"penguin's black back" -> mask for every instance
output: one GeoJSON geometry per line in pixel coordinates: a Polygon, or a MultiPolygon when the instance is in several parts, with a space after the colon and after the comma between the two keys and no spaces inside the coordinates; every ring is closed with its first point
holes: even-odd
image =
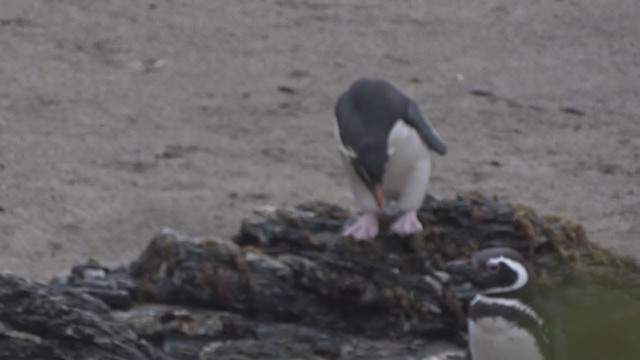
{"type": "Polygon", "coordinates": [[[342,143],[357,150],[368,143],[385,143],[388,136],[396,121],[403,116],[410,100],[403,94],[387,81],[367,78],[355,81],[349,89],[340,96],[336,104],[335,111],[342,143]]]}

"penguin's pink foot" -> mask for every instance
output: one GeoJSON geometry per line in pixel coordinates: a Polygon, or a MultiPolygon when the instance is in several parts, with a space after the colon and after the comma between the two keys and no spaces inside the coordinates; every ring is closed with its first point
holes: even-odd
{"type": "Polygon", "coordinates": [[[364,213],[358,217],[356,221],[345,229],[343,233],[344,237],[352,237],[356,240],[361,241],[371,240],[375,238],[379,231],[379,227],[378,220],[375,214],[371,213],[364,213]]]}
{"type": "Polygon", "coordinates": [[[408,235],[416,233],[422,231],[423,227],[419,220],[418,220],[416,211],[407,211],[397,219],[391,226],[391,230],[395,233],[402,235],[408,235]]]}

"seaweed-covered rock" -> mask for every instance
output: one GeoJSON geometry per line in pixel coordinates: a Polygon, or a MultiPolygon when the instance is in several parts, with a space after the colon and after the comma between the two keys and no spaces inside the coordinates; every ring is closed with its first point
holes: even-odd
{"type": "Polygon", "coordinates": [[[318,251],[300,252],[290,251],[279,253],[250,246],[241,248],[233,242],[216,239],[208,241],[187,240],[179,241],[175,233],[167,231],[156,237],[132,267],[132,273],[139,285],[141,299],[164,303],[193,305],[222,310],[238,311],[254,319],[312,324],[316,327],[375,337],[397,337],[410,334],[450,338],[456,331],[455,318],[442,309],[442,283],[426,281],[430,268],[427,264],[419,264],[420,270],[414,273],[400,270],[402,259],[398,258],[398,263],[390,267],[385,254],[375,251],[362,251],[335,237],[331,251],[328,243],[323,247],[314,246],[318,251]]]}
{"type": "MultiPolygon", "coordinates": [[[[527,206],[473,193],[460,195],[456,199],[440,201],[428,197],[418,215],[425,226],[425,232],[409,238],[401,238],[385,232],[376,242],[359,244],[339,239],[336,225],[348,221],[346,211],[320,202],[304,204],[292,209],[274,209],[262,213],[263,219],[245,222],[235,241],[241,244],[255,246],[270,254],[297,254],[333,269],[341,269],[360,274],[367,274],[379,284],[388,281],[425,304],[439,303],[439,313],[404,312],[401,317],[404,322],[436,325],[441,320],[451,329],[464,330],[464,312],[468,302],[477,293],[465,280],[445,273],[446,263],[467,257],[480,248],[505,246],[517,249],[534,263],[542,294],[552,307],[567,336],[568,346],[573,357],[579,359],[623,359],[635,357],[640,351],[640,346],[635,339],[640,338],[640,269],[633,259],[615,255],[588,241],[584,230],[580,225],[556,216],[541,216],[527,206]],[[436,301],[432,296],[436,293],[424,292],[410,280],[420,276],[434,289],[445,289],[436,301]],[[394,280],[392,274],[399,274],[394,280]]],[[[405,309],[411,302],[401,295],[401,305],[391,305],[398,309],[405,309]]]]}
{"type": "Polygon", "coordinates": [[[253,217],[243,221],[238,235],[231,240],[189,237],[167,228],[158,234],[135,262],[119,268],[107,268],[94,261],[74,267],[67,280],[46,286],[32,284],[14,277],[0,277],[0,359],[39,358],[151,359],[164,357],[175,359],[426,359],[442,346],[465,346],[466,305],[476,292],[466,279],[446,271],[449,265],[469,256],[478,249],[493,246],[507,246],[517,249],[533,262],[546,300],[554,305],[557,322],[563,325],[573,359],[629,359],[640,353],[640,269],[634,261],[614,255],[588,241],[582,227],[559,217],[541,216],[528,207],[476,194],[466,194],[450,200],[427,199],[418,215],[426,227],[422,233],[404,238],[384,232],[373,242],[358,242],[340,237],[340,229],[352,218],[348,211],[331,204],[312,202],[289,208],[262,208],[253,217]]]}

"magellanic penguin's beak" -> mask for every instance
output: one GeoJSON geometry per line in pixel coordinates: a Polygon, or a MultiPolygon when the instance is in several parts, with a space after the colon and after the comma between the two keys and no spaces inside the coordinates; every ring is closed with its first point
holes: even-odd
{"type": "Polygon", "coordinates": [[[474,279],[477,272],[477,270],[472,264],[469,260],[454,260],[446,264],[445,269],[449,273],[461,276],[465,278],[470,281],[474,279]]]}
{"type": "Polygon", "coordinates": [[[372,186],[371,191],[378,206],[381,210],[384,206],[385,201],[383,188],[381,184],[377,184],[372,186]]]}

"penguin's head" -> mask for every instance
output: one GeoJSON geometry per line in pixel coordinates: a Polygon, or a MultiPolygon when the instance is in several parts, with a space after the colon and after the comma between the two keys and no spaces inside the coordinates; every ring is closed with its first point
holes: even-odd
{"type": "Polygon", "coordinates": [[[351,158],[351,163],[355,171],[371,192],[379,208],[383,208],[385,200],[382,183],[389,159],[389,152],[385,143],[368,143],[355,150],[355,156],[351,158]]]}
{"type": "Polygon", "coordinates": [[[535,275],[529,262],[518,252],[512,249],[503,247],[495,247],[481,250],[475,253],[466,265],[458,268],[457,272],[465,274],[473,285],[483,294],[488,296],[509,297],[522,297],[530,295],[535,287],[535,275]]]}

